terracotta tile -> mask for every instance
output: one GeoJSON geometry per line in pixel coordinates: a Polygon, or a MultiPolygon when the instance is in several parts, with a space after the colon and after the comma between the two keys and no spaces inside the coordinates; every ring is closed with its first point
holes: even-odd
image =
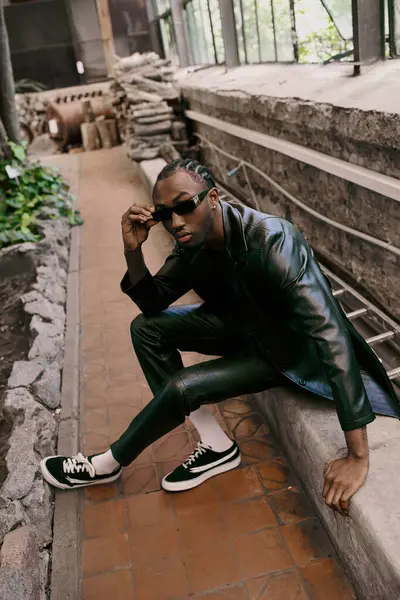
{"type": "Polygon", "coordinates": [[[139,527],[154,525],[159,525],[174,522],[174,516],[172,506],[172,500],[171,496],[162,491],[147,494],[139,495],[130,497],[127,502],[128,507],[131,531],[135,531],[139,527]]]}
{"type": "Polygon", "coordinates": [[[165,436],[153,444],[154,457],[156,461],[169,461],[175,459],[181,462],[187,458],[192,453],[193,448],[188,432],[181,432],[179,433],[172,433],[165,436]]]}
{"type": "Polygon", "coordinates": [[[82,555],[83,575],[85,576],[112,570],[116,568],[128,567],[130,564],[130,553],[127,533],[116,533],[106,537],[83,540],[82,545],[82,555]]]}
{"type": "Polygon", "coordinates": [[[188,593],[187,579],[184,567],[180,559],[174,558],[165,561],[139,568],[134,567],[134,584],[136,600],[186,600],[188,593]]]}
{"type": "Polygon", "coordinates": [[[170,558],[180,558],[181,552],[178,529],[176,524],[172,519],[166,523],[164,523],[135,528],[131,538],[131,548],[133,564],[137,569],[140,565],[157,564],[170,558]]]}
{"type": "Polygon", "coordinates": [[[132,577],[132,573],[130,569],[128,570],[120,570],[115,572],[89,578],[85,578],[82,583],[83,593],[83,600],[110,600],[111,597],[114,600],[134,600],[132,577]]]}
{"type": "Polygon", "coordinates": [[[99,428],[108,426],[108,411],[106,407],[98,407],[100,408],[86,409],[83,412],[83,423],[85,431],[95,431],[99,428]]]}
{"type": "Polygon", "coordinates": [[[209,546],[206,553],[204,549],[194,552],[187,552],[183,554],[183,560],[186,568],[189,581],[190,593],[196,593],[202,591],[211,590],[217,587],[237,582],[241,580],[241,576],[235,552],[230,544],[220,544],[216,543],[209,546]]]}
{"type": "Polygon", "coordinates": [[[95,335],[88,335],[84,334],[82,338],[81,346],[83,351],[88,351],[103,347],[103,337],[101,333],[100,332],[95,335]]]}
{"type": "Polygon", "coordinates": [[[331,558],[323,558],[319,560],[311,562],[300,570],[303,580],[305,590],[311,600],[355,600],[356,596],[343,570],[335,560],[331,558]]]}
{"type": "Polygon", "coordinates": [[[98,504],[88,504],[84,507],[83,514],[83,532],[85,538],[90,538],[105,537],[116,532],[124,532],[127,528],[127,510],[125,500],[112,500],[114,501],[105,502],[98,504]]]}
{"type": "Polygon", "coordinates": [[[91,376],[90,378],[83,380],[82,387],[82,391],[85,397],[87,395],[91,395],[102,396],[107,397],[109,390],[107,380],[103,377],[95,377],[91,376]]]}
{"type": "Polygon", "coordinates": [[[246,536],[236,540],[235,545],[236,549],[241,565],[243,574],[245,579],[251,578],[272,572],[289,568],[292,566],[292,561],[287,549],[277,529],[269,529],[258,533],[246,536]]]}
{"type": "Polygon", "coordinates": [[[268,460],[279,457],[281,453],[272,439],[272,438],[263,437],[259,438],[255,438],[239,441],[239,445],[242,456],[242,460],[243,464],[256,464],[268,460]]]}
{"type": "Polygon", "coordinates": [[[254,412],[239,417],[231,418],[225,416],[226,421],[235,440],[240,440],[257,436],[266,436],[269,434],[269,430],[260,414],[254,412]]]}
{"type": "Polygon", "coordinates": [[[99,377],[104,375],[105,369],[104,359],[102,360],[93,360],[92,358],[84,360],[83,367],[83,372],[85,376],[95,376],[99,377]]]}
{"type": "Polygon", "coordinates": [[[296,484],[295,476],[291,473],[290,469],[283,459],[276,459],[257,466],[257,470],[259,474],[261,481],[268,491],[275,491],[285,489],[296,484]]]}
{"type": "Polygon", "coordinates": [[[98,485],[87,488],[84,489],[84,495],[86,501],[96,503],[103,502],[108,500],[117,498],[118,494],[118,482],[108,484],[98,485]]]}
{"type": "Polygon", "coordinates": [[[300,565],[306,563],[312,559],[335,556],[334,550],[326,533],[318,519],[309,519],[293,525],[282,527],[281,531],[296,563],[300,565]]]}
{"type": "Polygon", "coordinates": [[[214,591],[208,592],[204,594],[194,596],[192,600],[247,600],[247,595],[245,590],[242,585],[234,585],[232,586],[228,586],[214,591]]]}
{"type": "Polygon", "coordinates": [[[124,495],[142,494],[160,490],[160,484],[156,468],[154,464],[138,466],[132,465],[122,471],[122,486],[124,495]]]}
{"type": "Polygon", "coordinates": [[[179,516],[177,521],[182,547],[185,551],[192,552],[200,551],[202,549],[207,552],[210,545],[216,544],[229,541],[227,525],[222,517],[221,507],[218,503],[209,506],[194,510],[189,514],[179,516]]]}
{"type": "Polygon", "coordinates": [[[277,493],[270,496],[269,499],[278,516],[283,524],[288,525],[296,523],[309,517],[313,516],[312,510],[305,496],[300,492],[293,489],[277,493]]]}
{"type": "Polygon", "coordinates": [[[129,354],[124,353],[124,354],[116,351],[111,355],[107,355],[106,365],[107,371],[111,372],[114,371],[120,372],[122,371],[127,372],[131,371],[133,365],[133,361],[130,350],[129,354]]]}
{"type": "Polygon", "coordinates": [[[84,454],[89,455],[103,452],[109,449],[110,441],[109,434],[109,430],[107,426],[102,428],[98,428],[98,431],[95,432],[93,431],[85,433],[83,437],[83,450],[84,454]]]}
{"type": "Polygon", "coordinates": [[[133,406],[141,409],[143,404],[141,386],[130,376],[130,381],[121,385],[111,385],[107,399],[108,405],[112,405],[133,406]]]}
{"type": "Polygon", "coordinates": [[[136,386],[138,382],[137,378],[132,371],[108,371],[108,380],[110,389],[114,388],[128,385],[132,386],[136,386]]]}
{"type": "Polygon", "coordinates": [[[274,515],[266,498],[262,497],[249,501],[228,504],[224,508],[224,517],[227,523],[231,537],[235,538],[252,533],[267,528],[275,527],[278,525],[274,515]]]}
{"type": "Polygon", "coordinates": [[[292,570],[280,573],[276,573],[263,577],[246,581],[246,586],[248,593],[249,600],[308,600],[303,588],[296,574],[292,570]]]}
{"type": "Polygon", "coordinates": [[[237,469],[221,475],[215,478],[215,483],[218,488],[221,498],[225,502],[227,502],[243,500],[258,496],[263,495],[264,491],[257,475],[256,471],[253,468],[249,467],[244,469],[237,469]]]}
{"type": "Polygon", "coordinates": [[[91,350],[82,350],[82,359],[84,363],[93,361],[94,362],[98,362],[102,364],[104,364],[105,356],[105,351],[104,347],[100,346],[99,347],[90,349],[91,350]]]}
{"type": "MultiPolygon", "coordinates": [[[[141,387],[142,389],[142,398],[143,406],[147,405],[153,398],[154,396],[151,390],[147,384],[148,383],[142,383],[141,387]]],[[[139,367],[139,374],[142,375],[142,371],[139,367]]]]}
{"type": "Polygon", "coordinates": [[[109,414],[110,430],[114,439],[119,437],[127,428],[140,411],[140,408],[135,408],[130,406],[120,405],[111,405],[108,410],[109,414]]]}
{"type": "Polygon", "coordinates": [[[83,393],[81,400],[85,411],[91,409],[104,408],[107,406],[106,395],[99,395],[95,394],[83,393]]]}
{"type": "Polygon", "coordinates": [[[178,517],[186,514],[190,514],[194,511],[209,507],[215,504],[219,504],[219,500],[216,488],[211,480],[208,480],[200,486],[191,490],[176,494],[171,495],[178,517]]]}

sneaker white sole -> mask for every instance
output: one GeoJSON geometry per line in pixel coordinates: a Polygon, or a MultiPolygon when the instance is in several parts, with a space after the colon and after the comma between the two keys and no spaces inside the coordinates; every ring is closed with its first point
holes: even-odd
{"type": "Polygon", "coordinates": [[[105,478],[99,481],[95,481],[81,484],[75,484],[71,486],[61,483],[53,477],[47,468],[45,463],[47,459],[43,459],[40,463],[40,467],[43,478],[51,485],[59,489],[70,490],[97,485],[103,484],[110,483],[117,480],[120,476],[122,472],[122,468],[118,473],[107,478],[105,478]]]}
{"type": "Polygon", "coordinates": [[[196,478],[187,481],[177,482],[169,482],[163,479],[161,483],[162,488],[166,491],[173,492],[186,491],[195,488],[210,478],[238,467],[241,463],[241,455],[239,454],[234,460],[224,463],[205,472],[196,478]]]}

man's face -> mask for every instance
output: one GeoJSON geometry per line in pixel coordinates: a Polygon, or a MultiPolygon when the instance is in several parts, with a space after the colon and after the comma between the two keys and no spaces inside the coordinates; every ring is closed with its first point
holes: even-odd
{"type": "MultiPolygon", "coordinates": [[[[170,220],[162,222],[165,228],[177,241],[180,246],[193,248],[199,247],[203,245],[212,228],[213,222],[213,213],[212,206],[218,202],[218,192],[213,188],[200,203],[193,212],[182,215],[178,215],[173,212],[170,220]]],[[[158,183],[155,190],[154,203],[156,209],[174,207],[178,204],[187,200],[191,199],[207,188],[206,184],[196,182],[186,171],[179,171],[170,177],[158,183]]]]}

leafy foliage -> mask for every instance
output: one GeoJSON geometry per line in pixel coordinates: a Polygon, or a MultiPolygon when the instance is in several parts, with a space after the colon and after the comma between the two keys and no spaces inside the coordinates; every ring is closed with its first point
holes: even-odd
{"type": "Polygon", "coordinates": [[[44,91],[48,88],[45,85],[39,82],[26,78],[15,82],[15,93],[31,93],[44,91]]]}
{"type": "Polygon", "coordinates": [[[55,219],[61,216],[68,218],[71,225],[79,225],[83,223],[78,211],[73,210],[73,198],[66,183],[61,179],[57,171],[43,166],[39,163],[32,163],[27,160],[25,147],[9,142],[12,153],[12,160],[0,160],[0,248],[9,245],[25,242],[37,242],[41,237],[38,225],[38,219],[55,219]]]}

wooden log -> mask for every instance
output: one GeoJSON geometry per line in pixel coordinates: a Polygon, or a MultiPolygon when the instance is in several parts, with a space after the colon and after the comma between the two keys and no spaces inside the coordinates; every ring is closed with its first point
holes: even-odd
{"type": "Polygon", "coordinates": [[[135,123],[142,124],[149,124],[158,123],[170,119],[171,115],[167,113],[162,113],[164,114],[155,115],[151,117],[143,117],[137,118],[135,119],[135,123]]]}
{"type": "Polygon", "coordinates": [[[180,94],[179,90],[169,83],[159,82],[147,79],[148,78],[138,75],[134,75],[130,78],[132,82],[145,87],[145,91],[150,90],[150,92],[155,92],[164,98],[172,99],[179,98],[180,94]]]}
{"type": "Polygon", "coordinates": [[[105,119],[105,122],[108,128],[112,144],[112,146],[116,146],[120,143],[119,139],[119,135],[118,131],[117,122],[115,119],[105,119]]]}
{"type": "Polygon", "coordinates": [[[100,118],[96,120],[96,123],[101,143],[101,146],[106,149],[108,149],[112,147],[113,146],[109,128],[105,120],[100,118]]]}
{"type": "Polygon", "coordinates": [[[172,143],[168,142],[163,144],[162,144],[159,149],[160,155],[167,163],[170,163],[177,159],[181,158],[181,156],[177,150],[175,148],[172,143]]]}
{"type": "Polygon", "coordinates": [[[147,108],[139,109],[134,108],[131,112],[133,118],[146,117],[157,115],[172,115],[173,111],[166,103],[162,103],[161,105],[151,106],[147,108]]]}
{"type": "Polygon", "coordinates": [[[151,160],[158,157],[159,155],[159,149],[157,148],[139,148],[131,150],[130,154],[132,159],[139,162],[143,160],[151,160]]]}
{"type": "Polygon", "coordinates": [[[85,123],[92,123],[96,120],[96,116],[92,108],[90,100],[86,100],[82,102],[82,105],[83,119],[85,123]]]}
{"type": "Polygon", "coordinates": [[[82,123],[80,129],[81,129],[82,141],[83,147],[85,151],[91,151],[96,150],[100,148],[100,140],[97,125],[95,121],[90,123],[82,123]]]}
{"type": "Polygon", "coordinates": [[[165,132],[170,131],[172,122],[170,120],[166,120],[161,122],[150,125],[146,125],[134,124],[134,131],[136,135],[145,136],[150,136],[161,133],[165,132]]]}

